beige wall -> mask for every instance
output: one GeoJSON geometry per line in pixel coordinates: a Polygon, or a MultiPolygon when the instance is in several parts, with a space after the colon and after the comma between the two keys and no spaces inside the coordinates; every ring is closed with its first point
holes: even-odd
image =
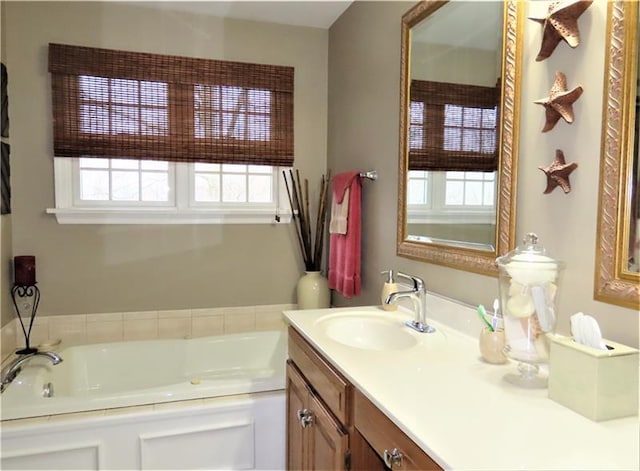
{"type": "Polygon", "coordinates": [[[295,284],[303,269],[291,225],[199,225],[151,226],[59,225],[44,209],[54,207],[50,85],[47,70],[47,44],[51,42],[219,59],[295,66],[295,142],[296,164],[304,176],[319,178],[326,168],[327,80],[327,30],[231,20],[145,8],[114,2],[3,2],[6,12],[6,49],[11,68],[10,93],[14,196],[13,253],[37,255],[37,279],[42,292],[41,313],[45,315],[276,304],[295,302],[295,284]]]}
{"type": "MultiPolygon", "coordinates": [[[[562,42],[550,58],[542,62],[535,62],[541,36],[540,24],[525,20],[517,210],[517,239],[521,240],[525,232],[536,232],[552,255],[567,262],[560,302],[559,331],[568,333],[570,315],[580,310],[594,315],[600,323],[605,337],[630,344],[638,344],[638,311],[595,301],[593,295],[602,102],[606,4],[605,0],[597,0],[579,20],[582,43],[574,50],[562,42]],[[561,121],[550,133],[540,134],[544,121],[544,110],[531,102],[548,94],[556,69],[567,73],[569,87],[583,85],[584,93],[574,107],[576,118],[573,126],[561,121]],[[568,160],[579,162],[579,167],[571,176],[572,192],[565,195],[559,190],[544,196],[545,177],[537,167],[549,165],[557,148],[563,149],[568,160]]],[[[363,295],[350,301],[334,295],[334,304],[349,305],[378,303],[382,281],[380,270],[394,268],[423,277],[429,290],[473,304],[491,305],[497,293],[497,279],[402,258],[395,256],[396,238],[400,35],[401,15],[415,3],[393,2],[356,2],[334,23],[329,34],[329,167],[335,172],[351,168],[377,169],[380,177],[376,183],[364,183],[363,222],[363,295]]],[[[526,15],[546,12],[546,2],[526,2],[526,15]]]]}
{"type": "Polygon", "coordinates": [[[492,87],[495,86],[497,79],[501,73],[495,51],[462,47],[452,48],[436,44],[420,43],[414,43],[411,47],[411,78],[414,79],[456,83],[492,87]]]}

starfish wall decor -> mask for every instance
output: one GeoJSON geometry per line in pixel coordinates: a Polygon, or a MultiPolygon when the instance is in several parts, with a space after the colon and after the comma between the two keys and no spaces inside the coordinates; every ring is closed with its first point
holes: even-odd
{"type": "Polygon", "coordinates": [[[546,116],[546,122],[542,132],[550,131],[555,125],[561,117],[569,124],[573,123],[574,118],[573,107],[573,103],[580,97],[583,92],[582,86],[578,86],[568,91],[567,88],[567,80],[565,74],[556,71],[554,83],[549,93],[548,97],[534,101],[534,103],[545,106],[546,116]]]}
{"type": "Polygon", "coordinates": [[[565,194],[571,192],[571,187],[569,179],[569,175],[579,166],[576,162],[567,164],[562,150],[557,149],[555,159],[553,163],[546,167],[537,167],[546,174],[547,180],[547,186],[543,193],[548,194],[552,192],[557,186],[561,187],[565,194]]]}
{"type": "Polygon", "coordinates": [[[577,47],[580,42],[580,37],[577,22],[578,17],[593,3],[593,0],[572,0],[568,1],[558,1],[551,3],[548,9],[547,15],[540,17],[535,17],[531,16],[528,18],[543,25],[543,35],[541,47],[535,61],[542,61],[551,55],[561,40],[565,41],[573,48],[577,47]]]}

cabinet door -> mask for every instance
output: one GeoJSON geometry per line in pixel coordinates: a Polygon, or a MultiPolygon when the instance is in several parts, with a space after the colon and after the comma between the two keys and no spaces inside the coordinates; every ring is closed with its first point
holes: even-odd
{"type": "Polygon", "coordinates": [[[310,469],[315,470],[344,470],[348,469],[347,453],[349,444],[348,441],[348,434],[323,405],[312,393],[309,397],[309,408],[312,413],[312,423],[309,429],[310,434],[309,439],[309,448],[308,450],[310,469]]]}
{"type": "Polygon", "coordinates": [[[376,452],[357,429],[355,428],[350,430],[349,437],[349,443],[351,455],[351,471],[382,471],[387,470],[383,460],[376,452]]]}
{"type": "Polygon", "coordinates": [[[298,414],[307,409],[309,394],[304,380],[289,362],[287,365],[287,387],[286,391],[287,407],[287,416],[286,420],[287,434],[287,470],[301,470],[308,469],[307,457],[305,451],[307,447],[308,437],[307,428],[303,428],[298,414]]]}

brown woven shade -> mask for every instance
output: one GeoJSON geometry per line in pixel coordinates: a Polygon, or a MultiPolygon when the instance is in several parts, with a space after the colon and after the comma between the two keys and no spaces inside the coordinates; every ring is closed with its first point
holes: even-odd
{"type": "Polygon", "coordinates": [[[412,80],[410,90],[409,139],[409,170],[460,171],[497,171],[498,161],[498,146],[499,138],[497,130],[500,95],[500,83],[495,87],[488,87],[460,84],[412,80]]]}
{"type": "Polygon", "coordinates": [[[53,44],[49,44],[49,70],[52,75],[52,91],[54,130],[54,155],[62,157],[96,157],[129,158],[186,162],[232,163],[258,165],[293,166],[293,101],[294,67],[243,63],[53,44]]]}

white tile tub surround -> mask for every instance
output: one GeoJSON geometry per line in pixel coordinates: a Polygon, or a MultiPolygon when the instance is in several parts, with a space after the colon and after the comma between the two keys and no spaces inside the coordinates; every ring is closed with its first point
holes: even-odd
{"type": "MultiPolygon", "coordinates": [[[[61,340],[65,346],[121,341],[201,337],[229,333],[284,329],[285,325],[282,319],[282,311],[297,308],[294,304],[252,306],[133,312],[39,316],[35,319],[31,335],[31,344],[35,346],[61,340]]],[[[16,318],[2,328],[2,359],[4,360],[17,348],[24,346],[24,337],[18,319],[16,318]]],[[[30,321],[26,318],[25,325],[30,321]]]]}
{"type": "Polygon", "coordinates": [[[16,334],[15,329],[19,327],[15,322],[11,321],[0,330],[0,354],[2,359],[5,359],[15,351],[17,347],[16,340],[16,334]]]}

